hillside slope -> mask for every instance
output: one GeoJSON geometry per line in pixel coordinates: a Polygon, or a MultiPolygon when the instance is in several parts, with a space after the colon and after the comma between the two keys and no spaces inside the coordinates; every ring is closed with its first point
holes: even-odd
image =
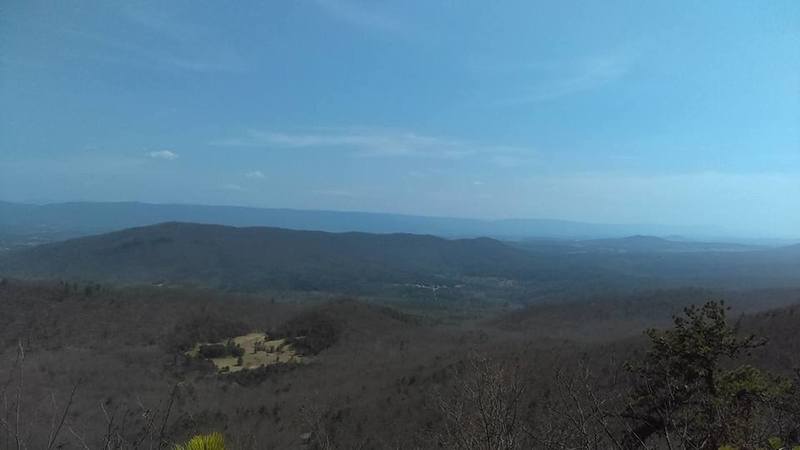
{"type": "Polygon", "coordinates": [[[430,236],[402,234],[326,233],[261,227],[247,228],[181,223],[166,223],[44,245],[7,254],[0,261],[0,273],[14,276],[59,277],[103,280],[120,282],[187,283],[242,290],[265,288],[314,289],[346,289],[373,284],[400,283],[447,283],[465,276],[512,277],[528,271],[532,256],[490,238],[450,240],[430,236]]]}
{"type": "Polygon", "coordinates": [[[389,293],[385,288],[393,286],[427,293],[432,285],[467,286],[438,294],[462,300],[471,286],[478,297],[491,292],[494,298],[528,303],[539,297],[584,296],[595,292],[691,286],[732,289],[745,289],[800,286],[800,247],[748,251],[622,252],[593,251],[576,252],[546,243],[543,247],[511,245],[487,238],[449,240],[428,235],[398,234],[336,233],[261,227],[239,228],[227,226],[171,222],[48,244],[0,253],[0,276],[77,279],[131,283],[191,284],[240,291],[261,291],[267,289],[320,290],[348,293],[389,293]]]}

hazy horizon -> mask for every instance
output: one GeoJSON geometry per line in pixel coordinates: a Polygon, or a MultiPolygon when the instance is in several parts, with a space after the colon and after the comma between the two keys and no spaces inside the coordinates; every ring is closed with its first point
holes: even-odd
{"type": "MultiPolygon", "coordinates": [[[[282,211],[301,213],[327,213],[353,215],[349,220],[355,220],[359,215],[374,216],[382,216],[415,219],[429,219],[435,221],[452,221],[456,223],[476,222],[486,225],[519,222],[585,225],[598,228],[592,232],[565,231],[561,235],[542,234],[537,228],[527,232],[516,231],[505,234],[496,230],[487,230],[483,233],[459,231],[458,226],[443,234],[432,231],[407,228],[408,224],[397,223],[395,231],[375,231],[354,222],[351,228],[332,230],[315,220],[297,222],[297,216],[292,225],[276,225],[268,222],[254,222],[248,225],[236,224],[222,217],[217,220],[199,220],[199,223],[212,223],[231,226],[258,226],[339,232],[394,233],[429,234],[447,237],[460,236],[479,236],[515,239],[564,239],[569,240],[618,238],[644,236],[694,241],[729,242],[756,244],[788,245],[800,242],[800,235],[788,235],[755,233],[730,228],[689,224],[649,223],[616,223],[583,221],[546,217],[513,217],[484,218],[464,216],[443,216],[384,211],[374,211],[343,209],[309,209],[286,207],[265,207],[230,204],[226,205],[171,202],[165,203],[130,200],[104,202],[100,201],[80,200],[60,202],[40,201],[17,202],[0,199],[0,203],[41,207],[71,205],[142,205],[164,207],[232,208],[249,210],[282,211]],[[602,232],[601,227],[613,227],[602,232]]],[[[135,226],[165,222],[198,222],[198,220],[187,219],[178,214],[174,218],[166,211],[162,211],[167,217],[154,222],[143,222],[135,226]]]]}
{"type": "Polygon", "coordinates": [[[532,218],[607,224],[652,224],[720,228],[739,235],[798,238],[800,218],[800,2],[668,2],[506,3],[460,2],[456,5],[418,1],[392,4],[338,0],[239,4],[239,8],[181,2],[59,4],[11,1],[0,18],[0,199],[17,202],[126,201],[370,212],[483,219],[532,218]]]}

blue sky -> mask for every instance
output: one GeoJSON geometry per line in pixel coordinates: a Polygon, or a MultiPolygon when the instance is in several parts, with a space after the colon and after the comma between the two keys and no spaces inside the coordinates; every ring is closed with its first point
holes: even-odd
{"type": "Polygon", "coordinates": [[[371,211],[486,218],[531,217],[619,223],[649,223],[723,226],[738,234],[799,237],[800,220],[800,1],[552,1],[399,1],[311,0],[258,2],[51,2],[6,0],[0,14],[0,199],[16,201],[125,200],[371,211]]]}

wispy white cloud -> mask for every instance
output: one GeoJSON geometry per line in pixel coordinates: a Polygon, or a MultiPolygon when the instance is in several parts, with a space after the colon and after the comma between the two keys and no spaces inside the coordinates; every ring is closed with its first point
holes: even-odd
{"type": "Polygon", "coordinates": [[[331,16],[337,19],[355,26],[380,31],[399,32],[405,31],[406,26],[395,17],[379,10],[375,6],[379,3],[375,2],[356,3],[351,0],[317,0],[316,3],[321,9],[331,16]]]}
{"type": "Polygon", "coordinates": [[[521,166],[533,162],[534,158],[530,155],[510,154],[497,154],[489,157],[489,162],[494,165],[501,168],[511,168],[521,166]]]}
{"type": "Polygon", "coordinates": [[[224,184],[219,187],[223,190],[230,191],[237,191],[241,192],[242,191],[246,191],[246,189],[242,186],[237,184],[231,183],[227,183],[229,184],[224,184]]]}
{"type": "Polygon", "coordinates": [[[500,103],[505,104],[521,104],[542,102],[593,90],[598,89],[624,77],[631,69],[633,59],[627,55],[607,55],[593,57],[571,62],[559,63],[538,63],[521,67],[519,71],[531,71],[531,78],[536,78],[540,80],[518,88],[518,93],[503,98],[500,103]]]}
{"type": "Polygon", "coordinates": [[[122,65],[143,69],[174,70],[201,73],[224,72],[241,72],[247,66],[237,50],[224,44],[224,37],[212,34],[210,29],[180,20],[164,12],[162,8],[134,7],[126,4],[123,8],[115,11],[115,15],[119,16],[126,25],[136,30],[131,39],[123,38],[108,32],[90,28],[60,28],[55,30],[61,39],[78,40],[85,44],[81,53],[71,53],[71,55],[106,63],[122,65]]]}
{"type": "Polygon", "coordinates": [[[406,175],[409,177],[419,179],[440,177],[445,173],[442,169],[430,167],[426,167],[424,168],[420,168],[413,170],[409,171],[406,175]]]}
{"type": "Polygon", "coordinates": [[[121,15],[128,21],[144,29],[161,36],[166,36],[173,40],[182,41],[193,41],[198,39],[203,33],[203,29],[197,25],[186,22],[178,19],[164,8],[155,8],[147,7],[140,3],[123,3],[120,11],[121,15]]]}
{"type": "Polygon", "coordinates": [[[152,151],[147,153],[147,156],[154,159],[171,160],[175,160],[179,158],[178,154],[170,150],[163,150],[159,151],[152,151]]]}
{"type": "Polygon", "coordinates": [[[456,139],[387,129],[365,128],[328,128],[299,132],[285,132],[250,130],[244,136],[213,141],[211,145],[230,147],[305,149],[324,149],[345,151],[356,157],[372,158],[383,157],[409,157],[456,160],[471,157],[508,157],[508,162],[514,157],[516,162],[521,163],[531,160],[535,152],[529,148],[503,145],[488,145],[456,139]]]}
{"type": "Polygon", "coordinates": [[[254,170],[245,173],[245,177],[249,179],[265,179],[266,177],[264,173],[262,171],[258,170],[254,170]]]}

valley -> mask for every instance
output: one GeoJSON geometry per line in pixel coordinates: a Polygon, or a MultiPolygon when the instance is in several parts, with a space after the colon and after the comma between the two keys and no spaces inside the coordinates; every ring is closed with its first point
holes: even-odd
{"type": "Polygon", "coordinates": [[[482,239],[453,240],[408,234],[323,233],[267,228],[240,228],[179,223],[168,223],[17,249],[0,255],[0,358],[7,363],[0,370],[9,388],[26,379],[18,398],[32,447],[53,416],[42,401],[56,393],[56,408],[74,388],[67,418],[75,436],[63,435],[59,441],[108,445],[103,430],[111,427],[124,444],[139,434],[154,443],[168,435],[173,442],[217,430],[236,448],[314,448],[323,438],[341,448],[389,448],[412,441],[417,448],[435,448],[446,436],[448,412],[471,371],[522,370],[519,382],[526,387],[525,433],[539,433],[537,426],[553,426],[547,391],[567,382],[563,374],[582,369],[591,379],[594,395],[617,396],[611,380],[624,374],[624,364],[641,356],[647,328],[665,328],[686,307],[724,299],[737,328],[768,338],[768,344],[750,357],[752,363],[788,378],[800,364],[796,329],[800,327],[800,264],[795,248],[697,248],[665,251],[662,241],[633,241],[590,243],[591,251],[575,253],[575,243],[535,246],[482,239]],[[139,416],[143,409],[163,424],[163,431],[139,416]],[[124,418],[128,432],[113,424],[124,418]],[[626,251],[607,250],[617,244],[626,251]]]}

